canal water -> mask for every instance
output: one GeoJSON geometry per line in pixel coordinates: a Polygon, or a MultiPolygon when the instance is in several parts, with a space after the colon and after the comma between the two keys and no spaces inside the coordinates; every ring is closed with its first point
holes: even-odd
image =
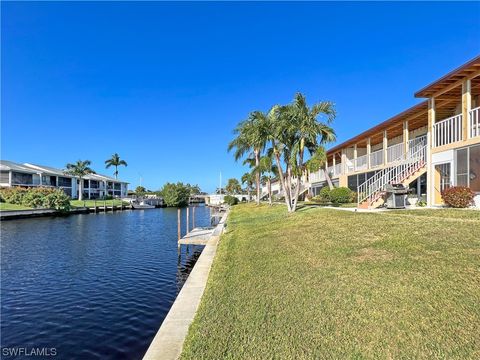
{"type": "MultiPolygon", "coordinates": [[[[190,247],[188,253],[183,245],[180,260],[177,251],[177,210],[166,208],[108,213],[73,215],[66,217],[13,220],[1,222],[1,338],[2,354],[6,349],[25,348],[26,353],[38,348],[55,349],[58,359],[141,359],[201,252],[202,247],[190,247]]],[[[196,226],[209,226],[209,209],[201,206],[195,209],[196,226]]],[[[185,227],[186,210],[182,210],[182,231],[185,227]]]]}

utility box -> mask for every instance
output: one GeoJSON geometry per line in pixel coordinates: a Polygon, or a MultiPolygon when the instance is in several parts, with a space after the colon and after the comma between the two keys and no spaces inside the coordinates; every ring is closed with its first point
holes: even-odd
{"type": "Polygon", "coordinates": [[[387,208],[392,209],[404,209],[406,206],[406,202],[408,191],[408,187],[407,187],[400,183],[395,183],[391,184],[386,184],[386,204],[387,208]]]}

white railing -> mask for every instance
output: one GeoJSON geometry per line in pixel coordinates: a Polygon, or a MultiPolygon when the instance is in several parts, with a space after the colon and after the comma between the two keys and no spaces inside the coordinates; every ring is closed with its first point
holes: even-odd
{"type": "Polygon", "coordinates": [[[456,115],[449,118],[443,120],[439,122],[433,124],[433,147],[437,147],[463,140],[462,139],[462,115],[456,115]]]}
{"type": "Polygon", "coordinates": [[[342,164],[340,163],[341,164],[336,164],[333,169],[333,175],[336,176],[341,174],[342,172],[342,164]]]}
{"type": "Polygon", "coordinates": [[[385,185],[392,183],[400,183],[403,181],[426,164],[426,153],[427,145],[418,148],[416,152],[408,159],[393,167],[386,168],[379,171],[372,177],[360,185],[359,185],[357,190],[358,194],[358,204],[367,201],[370,203],[376,200],[385,189],[385,185]]]}
{"type": "Polygon", "coordinates": [[[383,149],[380,149],[370,154],[370,164],[371,168],[372,168],[383,165],[384,162],[383,157],[383,149]]]}
{"type": "Polygon", "coordinates": [[[368,157],[367,155],[363,155],[363,156],[358,157],[355,159],[354,160],[354,167],[355,171],[357,171],[366,170],[368,165],[367,163],[368,157]]]}
{"type": "Polygon", "coordinates": [[[345,169],[347,174],[355,171],[354,164],[354,162],[348,159],[347,158],[346,165],[345,169]]]}
{"type": "Polygon", "coordinates": [[[397,144],[387,147],[387,159],[388,163],[392,163],[404,159],[405,151],[405,146],[403,142],[398,144],[397,144]]]}
{"type": "Polygon", "coordinates": [[[469,126],[470,130],[469,133],[469,137],[472,138],[478,136],[480,136],[480,107],[479,107],[472,109],[469,114],[470,123],[469,126]]]}
{"type": "Polygon", "coordinates": [[[313,183],[319,182],[326,181],[325,172],[325,170],[324,169],[320,169],[315,172],[311,173],[309,177],[310,182],[313,183]]]}
{"type": "Polygon", "coordinates": [[[412,157],[413,154],[416,153],[419,148],[427,145],[427,135],[423,135],[411,140],[409,140],[409,144],[408,149],[409,147],[409,152],[408,157],[412,157]]]}

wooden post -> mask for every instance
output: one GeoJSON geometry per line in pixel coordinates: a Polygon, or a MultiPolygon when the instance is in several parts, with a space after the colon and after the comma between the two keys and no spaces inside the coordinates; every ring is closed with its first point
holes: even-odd
{"type": "Polygon", "coordinates": [[[357,144],[354,144],[354,171],[356,171],[357,163],[356,165],[357,161],[357,153],[358,155],[357,148],[357,144]]]}
{"type": "Polygon", "coordinates": [[[427,138],[427,165],[426,163],[427,169],[427,205],[430,206],[433,204],[433,200],[434,196],[433,192],[434,188],[433,184],[434,178],[431,163],[431,150],[435,145],[435,135],[433,131],[433,123],[434,125],[436,116],[435,112],[436,108],[435,103],[435,98],[431,97],[428,102],[428,115],[427,138]]]}
{"type": "Polygon", "coordinates": [[[367,140],[367,168],[370,169],[371,167],[371,140],[370,136],[367,140]]]}
{"type": "Polygon", "coordinates": [[[470,120],[471,100],[471,80],[469,79],[462,82],[462,140],[465,141],[469,138],[470,134],[470,120]]]}
{"type": "MultiPolygon", "coordinates": [[[[181,237],[181,210],[182,209],[178,208],[177,213],[177,227],[178,237],[178,241],[180,241],[181,237]]],[[[179,245],[180,247],[180,244],[179,245]]]]}
{"type": "Polygon", "coordinates": [[[192,229],[196,228],[195,227],[195,205],[192,209],[192,229]]]}
{"type": "Polygon", "coordinates": [[[106,204],[106,200],[104,198],[104,212],[108,211],[107,210],[106,204]]]}
{"type": "Polygon", "coordinates": [[[409,133],[408,124],[408,120],[403,122],[403,133],[404,151],[404,158],[406,159],[408,158],[409,146],[409,133]]]}
{"type": "Polygon", "coordinates": [[[186,232],[188,235],[189,231],[189,206],[187,206],[186,213],[186,232]]]}
{"type": "Polygon", "coordinates": [[[333,174],[334,176],[338,174],[336,174],[336,168],[335,170],[336,166],[336,154],[333,154],[333,174]]]}
{"type": "Polygon", "coordinates": [[[388,150],[387,152],[388,145],[387,130],[384,130],[383,135],[383,149],[384,165],[385,167],[388,163],[388,150]]]}

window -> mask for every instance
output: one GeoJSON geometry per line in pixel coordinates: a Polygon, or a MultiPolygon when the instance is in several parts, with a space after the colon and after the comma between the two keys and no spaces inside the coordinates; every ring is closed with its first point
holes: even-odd
{"type": "Polygon", "coordinates": [[[473,191],[480,192],[480,145],[475,145],[470,147],[462,149],[456,151],[456,186],[465,186],[470,187],[473,191]]]}
{"type": "Polygon", "coordinates": [[[72,185],[72,180],[71,178],[63,177],[59,177],[58,180],[58,186],[65,187],[71,187],[72,185]]]}
{"type": "Polygon", "coordinates": [[[480,192],[480,145],[476,145],[469,148],[469,187],[474,191],[480,192]]]}
{"type": "Polygon", "coordinates": [[[32,185],[33,183],[33,175],[31,174],[27,174],[15,172],[13,172],[12,175],[12,184],[25,185],[32,185]]]}
{"type": "Polygon", "coordinates": [[[9,183],[9,171],[0,171],[0,183],[9,183]]]}

